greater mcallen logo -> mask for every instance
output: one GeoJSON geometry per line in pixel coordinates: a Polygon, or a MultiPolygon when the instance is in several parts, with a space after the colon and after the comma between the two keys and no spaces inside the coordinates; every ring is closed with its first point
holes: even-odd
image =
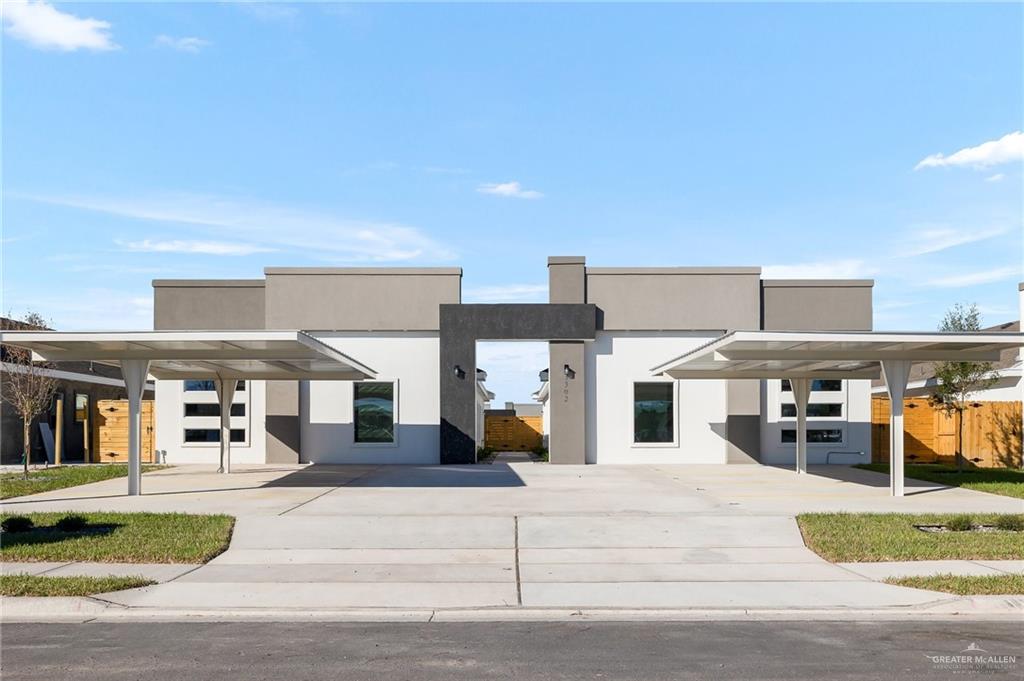
{"type": "Polygon", "coordinates": [[[1008,671],[1016,667],[1017,659],[1015,655],[995,655],[982,648],[972,641],[969,646],[955,655],[925,655],[933,664],[938,669],[963,673],[968,672],[983,672],[1008,671]]]}

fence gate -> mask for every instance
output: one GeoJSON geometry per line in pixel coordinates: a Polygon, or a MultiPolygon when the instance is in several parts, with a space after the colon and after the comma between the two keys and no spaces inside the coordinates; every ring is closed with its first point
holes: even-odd
{"type": "Polygon", "coordinates": [[[498,451],[513,451],[532,450],[542,445],[542,416],[509,416],[489,414],[485,416],[485,447],[498,451]]]}
{"type": "MultiPolygon", "coordinates": [[[[97,423],[93,430],[94,436],[92,451],[92,460],[96,462],[126,462],[128,458],[129,413],[127,400],[98,400],[97,405],[97,423]]],[[[154,463],[155,431],[154,400],[143,400],[141,406],[141,420],[142,424],[140,448],[141,462],[154,463]]]]}

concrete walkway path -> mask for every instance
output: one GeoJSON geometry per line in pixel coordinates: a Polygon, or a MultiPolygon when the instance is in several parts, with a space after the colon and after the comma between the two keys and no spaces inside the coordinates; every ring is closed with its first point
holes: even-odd
{"type": "Polygon", "coordinates": [[[5,511],[75,510],[222,512],[238,517],[230,548],[210,563],[155,586],[104,595],[102,600],[138,612],[213,610],[221,612],[319,612],[382,609],[438,612],[624,610],[841,612],[927,608],[957,600],[949,595],[878,583],[879,578],[824,561],[805,547],[793,516],[802,511],[1020,512],[1021,500],[909,481],[910,496],[890,498],[885,475],[841,467],[812,467],[810,476],[765,466],[554,466],[527,462],[472,466],[245,466],[226,476],[198,467],[175,468],[144,475],[142,497],[127,498],[120,479],[4,502],[5,511]]]}
{"type": "Polygon", "coordinates": [[[70,561],[72,562],[37,562],[29,563],[8,562],[0,563],[0,573],[5,575],[22,574],[53,577],[95,577],[124,576],[141,577],[157,582],[167,582],[179,578],[201,566],[197,564],[112,563],[70,561]]]}

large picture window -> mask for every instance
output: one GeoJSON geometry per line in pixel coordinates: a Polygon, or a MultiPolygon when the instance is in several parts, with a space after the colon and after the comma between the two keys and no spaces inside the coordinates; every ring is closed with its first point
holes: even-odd
{"type": "Polygon", "coordinates": [[[674,441],[674,383],[659,382],[657,383],[635,383],[633,400],[634,416],[634,443],[670,443],[674,441]]]}
{"type": "Polygon", "coordinates": [[[355,382],[354,387],[353,415],[354,427],[354,439],[356,443],[393,443],[395,439],[395,384],[390,382],[355,382]]]}

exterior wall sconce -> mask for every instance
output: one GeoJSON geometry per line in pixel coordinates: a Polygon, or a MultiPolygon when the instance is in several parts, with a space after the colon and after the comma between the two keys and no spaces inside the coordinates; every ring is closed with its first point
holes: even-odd
{"type": "Polygon", "coordinates": [[[568,378],[575,378],[575,371],[567,364],[563,364],[563,375],[568,378]]]}
{"type": "Polygon", "coordinates": [[[455,365],[453,368],[455,374],[457,378],[462,379],[466,376],[465,372],[460,365],[455,365]]]}

